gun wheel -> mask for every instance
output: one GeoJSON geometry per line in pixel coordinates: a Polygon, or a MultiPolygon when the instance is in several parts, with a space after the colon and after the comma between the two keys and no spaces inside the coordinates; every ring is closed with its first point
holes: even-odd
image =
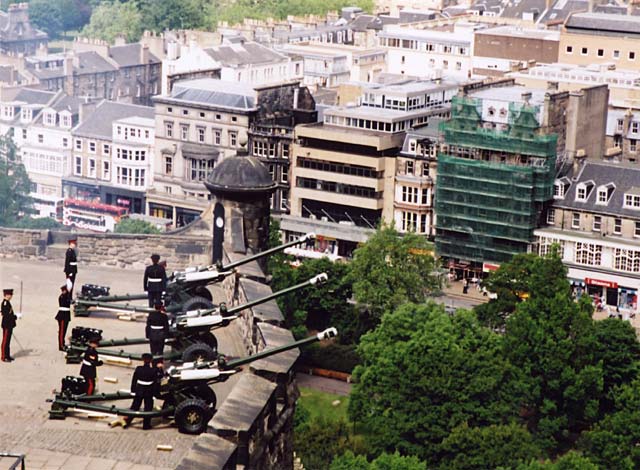
{"type": "Polygon", "coordinates": [[[207,310],[213,308],[213,303],[205,297],[196,296],[186,300],[180,309],[185,312],[196,310],[207,310]]]}
{"type": "Polygon", "coordinates": [[[210,361],[215,359],[217,357],[217,353],[208,345],[202,342],[198,342],[190,345],[184,351],[182,355],[182,360],[185,362],[210,361]]]}
{"type": "Polygon", "coordinates": [[[212,416],[212,413],[204,400],[198,399],[188,399],[178,404],[175,415],[175,420],[180,432],[187,434],[199,434],[205,431],[208,423],[212,416]]]}

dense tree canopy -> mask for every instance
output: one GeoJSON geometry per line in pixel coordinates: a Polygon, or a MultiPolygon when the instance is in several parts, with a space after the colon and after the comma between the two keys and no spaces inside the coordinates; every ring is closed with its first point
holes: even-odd
{"type": "Polygon", "coordinates": [[[356,368],[349,410],[351,418],[363,423],[370,432],[369,441],[375,452],[399,450],[402,454],[415,455],[430,462],[441,452],[441,442],[456,427],[466,423],[470,426],[501,424],[504,420],[517,415],[517,395],[513,385],[517,372],[502,358],[500,337],[478,323],[472,312],[460,311],[452,317],[445,313],[442,306],[431,303],[424,305],[406,304],[384,315],[378,329],[362,337],[358,350],[363,360],[363,365],[356,368]]]}
{"type": "Polygon", "coordinates": [[[373,316],[379,319],[385,311],[392,311],[398,306],[406,302],[423,303],[429,295],[440,288],[440,278],[435,274],[436,266],[431,245],[427,242],[425,237],[412,233],[405,234],[401,236],[393,226],[382,226],[362,246],[355,250],[351,266],[351,274],[355,299],[372,312],[373,316]]]}
{"type": "Polygon", "coordinates": [[[10,137],[0,137],[0,225],[5,226],[11,226],[31,210],[31,202],[29,197],[30,183],[27,173],[23,165],[18,159],[15,146],[10,137]]]}
{"type": "Polygon", "coordinates": [[[84,36],[94,38],[98,38],[112,43],[117,37],[122,36],[129,42],[133,42],[139,39],[143,30],[142,16],[139,10],[134,3],[115,0],[113,3],[102,3],[94,9],[89,22],[80,33],[84,36]]]}
{"type": "Polygon", "coordinates": [[[115,227],[115,232],[118,233],[141,234],[156,234],[161,233],[159,229],[154,225],[146,221],[137,219],[125,218],[120,221],[115,227]]]}
{"type": "Polygon", "coordinates": [[[362,455],[355,455],[350,450],[344,454],[334,459],[331,464],[330,470],[426,470],[427,466],[425,462],[421,461],[416,457],[408,456],[402,456],[398,453],[391,454],[385,453],[382,454],[370,462],[362,455]]]}

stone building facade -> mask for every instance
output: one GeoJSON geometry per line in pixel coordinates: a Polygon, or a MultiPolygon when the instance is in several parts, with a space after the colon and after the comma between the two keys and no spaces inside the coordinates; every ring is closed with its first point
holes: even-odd
{"type": "Polygon", "coordinates": [[[29,7],[28,3],[18,3],[9,5],[7,13],[0,11],[0,54],[9,56],[32,55],[37,51],[47,47],[48,43],[48,35],[44,32],[37,29],[32,26],[29,20],[29,7]]]}

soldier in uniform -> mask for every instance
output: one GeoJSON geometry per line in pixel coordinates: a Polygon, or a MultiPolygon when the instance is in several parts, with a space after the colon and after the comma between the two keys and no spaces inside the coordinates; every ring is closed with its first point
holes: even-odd
{"type": "MultiPolygon", "coordinates": [[[[153,398],[157,388],[156,385],[158,377],[156,368],[152,368],[152,355],[146,352],[142,357],[144,364],[136,368],[132,378],[131,391],[135,396],[130,409],[134,411],[139,411],[142,404],[144,401],[144,411],[147,412],[153,411],[153,398]]],[[[143,429],[147,430],[151,428],[151,417],[143,417],[143,429]]],[[[134,418],[128,416],[125,420],[125,427],[129,426],[134,418]]]]}
{"type": "Polygon", "coordinates": [[[77,245],[77,239],[73,238],[68,241],[69,245],[65,255],[65,261],[64,272],[68,281],[68,286],[69,294],[72,295],[75,286],[75,282],[77,275],[77,257],[75,249],[77,245]]]}
{"type": "Polygon", "coordinates": [[[89,345],[84,354],[80,374],[87,382],[87,395],[94,395],[96,379],[97,375],[96,368],[102,365],[103,361],[99,360],[97,351],[96,351],[99,341],[98,337],[94,337],[89,340],[89,345]]]}
{"type": "Polygon", "coordinates": [[[155,357],[162,357],[163,355],[164,344],[169,332],[169,324],[167,315],[164,312],[164,307],[161,302],[154,305],[155,311],[148,314],[145,332],[145,336],[149,341],[151,354],[155,357]]]}
{"type": "Polygon", "coordinates": [[[3,289],[3,299],[1,305],[1,311],[2,319],[1,323],[2,331],[2,343],[1,360],[4,362],[10,362],[15,359],[10,355],[10,344],[13,330],[16,325],[16,321],[17,317],[14,312],[10,301],[13,295],[13,289],[3,289]]]}
{"type": "Polygon", "coordinates": [[[156,254],[152,254],[151,259],[152,261],[152,265],[146,267],[144,275],[143,285],[144,289],[148,294],[149,307],[153,307],[157,304],[162,302],[162,293],[166,290],[167,280],[165,269],[159,264],[160,256],[156,254]]]}
{"type": "Polygon", "coordinates": [[[60,287],[61,293],[58,300],[59,308],[55,318],[58,323],[58,339],[59,351],[65,351],[65,339],[70,320],[71,297],[66,284],[60,287]]]}

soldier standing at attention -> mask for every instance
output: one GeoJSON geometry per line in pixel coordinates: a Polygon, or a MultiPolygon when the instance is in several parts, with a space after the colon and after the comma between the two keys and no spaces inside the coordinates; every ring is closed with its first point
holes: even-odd
{"type": "Polygon", "coordinates": [[[10,345],[12,334],[12,332],[16,325],[16,321],[17,317],[14,312],[10,301],[13,295],[13,289],[3,289],[3,299],[1,305],[1,312],[2,318],[1,325],[3,334],[2,335],[2,345],[1,358],[3,362],[10,362],[15,359],[10,355],[10,345]]]}
{"type": "Polygon", "coordinates": [[[153,307],[157,304],[162,302],[162,294],[166,289],[167,279],[165,270],[162,266],[158,264],[160,257],[158,254],[152,254],[151,259],[152,261],[152,265],[146,267],[144,275],[143,285],[144,289],[148,294],[149,307],[153,307]]]}
{"type": "Polygon", "coordinates": [[[146,338],[149,340],[151,353],[153,357],[163,357],[164,344],[169,332],[169,324],[167,315],[164,312],[164,308],[161,302],[154,305],[155,311],[148,314],[145,333],[146,338]]]}
{"type": "Polygon", "coordinates": [[[66,284],[61,286],[61,293],[58,300],[59,308],[55,318],[58,323],[58,337],[59,351],[65,351],[65,339],[70,320],[71,297],[66,284]]]}
{"type": "Polygon", "coordinates": [[[70,281],[70,287],[68,283],[69,294],[72,295],[75,284],[77,273],[77,255],[75,249],[77,245],[77,239],[73,238],[68,241],[69,245],[65,255],[65,260],[64,273],[66,274],[66,278],[70,281]]]}
{"type": "MultiPolygon", "coordinates": [[[[158,376],[156,368],[152,368],[152,355],[148,353],[144,353],[142,357],[144,364],[136,368],[132,378],[131,391],[135,396],[130,409],[134,411],[139,411],[144,400],[144,411],[147,412],[153,411],[153,397],[156,390],[156,384],[158,376]]],[[[151,418],[146,416],[143,419],[143,430],[151,429],[151,418]]],[[[128,416],[125,420],[125,428],[129,426],[134,418],[128,416]]]]}
{"type": "Polygon", "coordinates": [[[97,348],[99,341],[98,337],[94,337],[89,340],[89,345],[86,350],[83,357],[80,375],[85,378],[87,385],[87,395],[93,395],[95,388],[95,384],[97,375],[96,368],[104,363],[98,358],[97,348]]]}

